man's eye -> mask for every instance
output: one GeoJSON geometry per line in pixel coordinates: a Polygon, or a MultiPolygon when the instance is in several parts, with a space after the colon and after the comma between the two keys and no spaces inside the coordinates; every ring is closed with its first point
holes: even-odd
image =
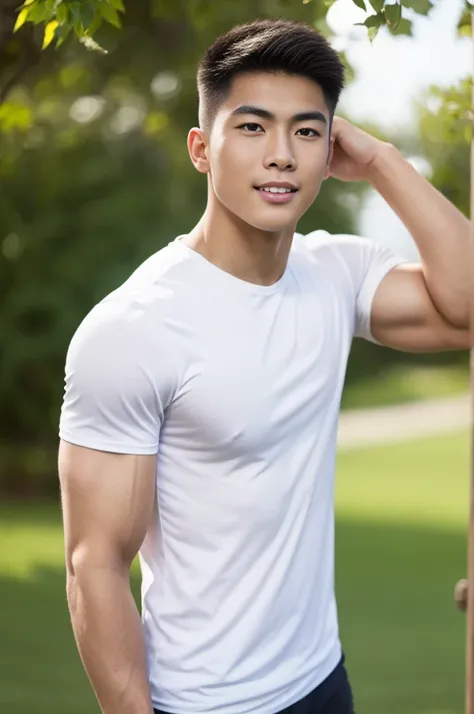
{"type": "Polygon", "coordinates": [[[260,124],[254,123],[246,123],[241,125],[237,128],[244,128],[253,133],[258,133],[260,129],[261,130],[263,131],[263,129],[260,124]]]}
{"type": "Polygon", "coordinates": [[[308,137],[320,136],[319,132],[311,128],[303,128],[299,130],[298,130],[297,134],[298,133],[302,132],[302,135],[308,137]]]}

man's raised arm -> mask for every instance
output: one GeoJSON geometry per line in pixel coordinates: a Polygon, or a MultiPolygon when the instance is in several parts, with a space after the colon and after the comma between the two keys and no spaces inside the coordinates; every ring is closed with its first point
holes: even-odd
{"type": "Polygon", "coordinates": [[[419,250],[420,263],[399,265],[384,277],[377,289],[371,304],[370,327],[374,338],[389,347],[415,352],[443,351],[453,349],[468,349],[470,345],[470,318],[472,258],[472,246],[470,234],[470,221],[446,198],[415,170],[396,148],[375,138],[341,118],[335,117],[333,130],[334,150],[331,160],[330,175],[345,181],[368,180],[398,215],[412,236],[419,250]]]}
{"type": "Polygon", "coordinates": [[[145,661],[145,650],[139,614],[130,589],[129,572],[131,563],[144,539],[154,509],[156,481],[156,455],[134,455],[107,453],[73,445],[62,440],[59,452],[59,465],[65,537],[67,576],[67,598],[77,645],[86,671],[104,714],[153,714],[145,661]]]}

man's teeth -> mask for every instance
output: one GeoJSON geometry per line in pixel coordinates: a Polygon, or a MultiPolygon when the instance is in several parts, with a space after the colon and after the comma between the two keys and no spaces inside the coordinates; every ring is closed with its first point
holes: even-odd
{"type": "Polygon", "coordinates": [[[259,189],[267,192],[278,193],[288,193],[292,192],[292,189],[288,188],[272,187],[264,187],[259,189]]]}

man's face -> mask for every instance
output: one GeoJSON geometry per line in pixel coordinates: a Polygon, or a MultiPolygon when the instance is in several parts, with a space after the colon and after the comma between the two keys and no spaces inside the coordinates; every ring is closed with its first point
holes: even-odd
{"type": "Polygon", "coordinates": [[[206,151],[211,188],[222,205],[249,225],[261,230],[274,232],[293,227],[314,201],[318,194],[330,160],[329,111],[319,86],[307,78],[282,74],[251,73],[236,76],[228,99],[220,107],[211,130],[206,151]],[[281,193],[285,189],[291,188],[291,192],[281,193]],[[276,187],[267,186],[276,182],[276,187]]]}

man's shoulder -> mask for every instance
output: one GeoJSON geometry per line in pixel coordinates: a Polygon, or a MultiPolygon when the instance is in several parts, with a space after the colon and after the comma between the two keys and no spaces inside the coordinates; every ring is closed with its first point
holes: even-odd
{"type": "Polygon", "coordinates": [[[171,298],[175,298],[180,294],[189,292],[192,287],[192,278],[193,272],[189,255],[183,250],[177,241],[173,241],[149,257],[135,269],[128,279],[105,299],[113,297],[122,301],[134,302],[139,301],[145,304],[158,306],[170,303],[171,298]]]}
{"type": "Polygon", "coordinates": [[[139,309],[141,314],[151,311],[164,309],[172,307],[178,297],[189,294],[192,290],[192,279],[193,271],[187,254],[174,241],[150,256],[136,268],[126,280],[114,290],[103,298],[99,305],[108,303],[123,311],[139,309]]]}
{"type": "Polygon", "coordinates": [[[295,234],[293,245],[293,251],[300,259],[318,266],[327,274],[343,274],[352,278],[358,275],[361,269],[373,255],[374,251],[381,250],[374,242],[364,237],[351,234],[332,234],[325,230],[316,230],[307,234],[295,234]]]}
{"type": "Polygon", "coordinates": [[[337,255],[346,251],[353,252],[359,250],[363,250],[371,243],[368,239],[352,234],[334,234],[322,229],[319,229],[306,234],[295,233],[293,244],[294,252],[298,252],[311,256],[318,257],[322,259],[337,255]]]}
{"type": "Polygon", "coordinates": [[[190,267],[186,260],[186,256],[171,243],[151,256],[135,269],[128,279],[114,290],[102,298],[86,315],[77,329],[75,336],[76,341],[81,336],[91,338],[97,331],[112,338],[115,336],[125,344],[130,340],[153,334],[156,338],[162,329],[166,329],[167,320],[178,307],[182,298],[186,301],[192,293],[192,284],[190,267]]]}

